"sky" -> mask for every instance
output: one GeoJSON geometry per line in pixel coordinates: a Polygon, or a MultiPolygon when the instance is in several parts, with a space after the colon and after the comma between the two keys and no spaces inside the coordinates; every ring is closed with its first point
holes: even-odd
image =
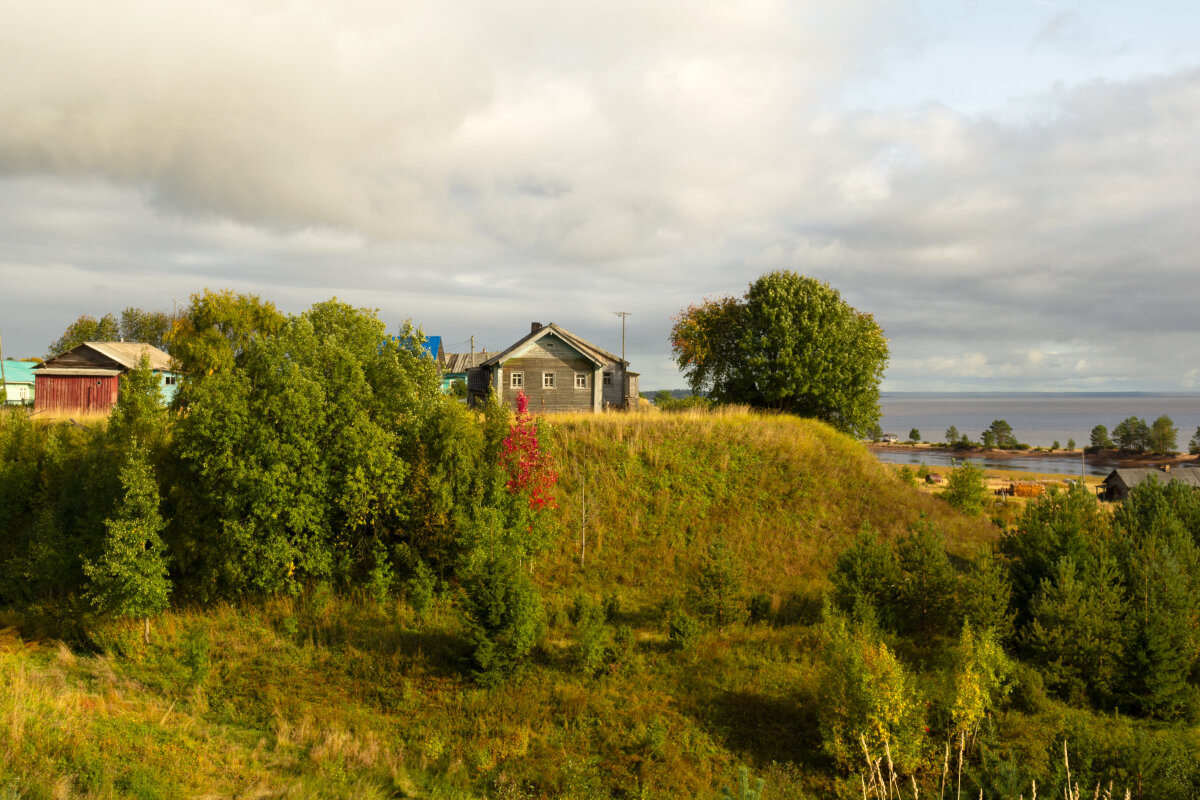
{"type": "Polygon", "coordinates": [[[624,351],[644,390],[684,387],[668,344],[672,314],[708,296],[741,295],[760,274],[785,268],[826,281],[884,328],[891,354],[884,391],[1200,391],[1200,272],[1200,4],[1190,0],[838,0],[608,0],[601,2],[437,0],[0,1],[0,332],[5,356],[41,355],[73,320],[134,306],[171,312],[205,287],[256,293],[292,314],[331,297],[376,310],[392,330],[409,318],[453,352],[503,349],[529,331],[530,321],[555,322],[618,354],[625,320],[624,351]]]}

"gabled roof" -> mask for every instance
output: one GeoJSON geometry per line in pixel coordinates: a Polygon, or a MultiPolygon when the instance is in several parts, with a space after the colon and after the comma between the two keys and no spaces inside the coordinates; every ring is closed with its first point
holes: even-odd
{"type": "Polygon", "coordinates": [[[1101,482],[1106,486],[1112,486],[1119,482],[1128,488],[1132,488],[1139,485],[1153,476],[1162,483],[1181,482],[1200,489],[1200,469],[1185,469],[1166,471],[1154,468],[1119,468],[1114,470],[1101,482]]]}
{"type": "Polygon", "coordinates": [[[437,361],[441,350],[441,336],[427,336],[423,343],[423,347],[425,354],[437,361]]]}
{"type": "Polygon", "coordinates": [[[83,349],[90,350],[101,355],[127,369],[137,369],[144,352],[149,358],[151,369],[158,371],[172,371],[171,359],[167,353],[158,348],[148,344],[132,342],[86,342],[46,361],[34,369],[43,370],[56,367],[56,361],[83,349]]]}
{"type": "Polygon", "coordinates": [[[500,364],[518,355],[527,347],[548,335],[553,334],[598,366],[612,363],[628,365],[617,356],[595,346],[554,323],[549,323],[530,333],[505,350],[481,363],[480,366],[488,367],[500,364]]]}

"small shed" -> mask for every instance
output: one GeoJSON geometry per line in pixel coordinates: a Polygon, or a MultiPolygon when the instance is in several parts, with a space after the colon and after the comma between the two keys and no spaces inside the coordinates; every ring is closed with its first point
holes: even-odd
{"type": "Polygon", "coordinates": [[[0,379],[5,390],[5,405],[28,405],[34,403],[35,391],[35,383],[33,369],[34,363],[9,359],[3,361],[0,371],[0,379]]]}
{"type": "Polygon", "coordinates": [[[1170,472],[1169,465],[1158,468],[1116,468],[1099,485],[1097,491],[1100,498],[1107,501],[1118,501],[1124,499],[1133,488],[1148,480],[1153,479],[1169,483],[1178,482],[1200,489],[1200,469],[1186,468],[1170,472]]]}
{"type": "Polygon", "coordinates": [[[178,374],[173,371],[169,355],[158,348],[144,343],[109,342],[87,342],[49,359],[34,368],[35,382],[35,411],[91,412],[107,413],[117,401],[120,376],[138,367],[143,355],[148,357],[151,368],[159,378],[163,402],[170,402],[178,383],[178,374]]]}

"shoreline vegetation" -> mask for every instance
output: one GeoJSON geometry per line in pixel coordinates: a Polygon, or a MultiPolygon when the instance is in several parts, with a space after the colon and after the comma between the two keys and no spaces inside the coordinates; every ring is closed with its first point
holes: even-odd
{"type": "Polygon", "coordinates": [[[1186,453],[1157,454],[1151,453],[1134,453],[1111,449],[1085,453],[1082,448],[1036,449],[1010,449],[974,447],[959,447],[936,443],[887,443],[865,442],[870,452],[895,452],[902,453],[925,452],[967,458],[984,458],[998,460],[1060,460],[1072,457],[1078,458],[1082,453],[1088,464],[1110,465],[1114,468],[1152,468],[1167,465],[1174,467],[1200,464],[1200,456],[1186,453]]]}

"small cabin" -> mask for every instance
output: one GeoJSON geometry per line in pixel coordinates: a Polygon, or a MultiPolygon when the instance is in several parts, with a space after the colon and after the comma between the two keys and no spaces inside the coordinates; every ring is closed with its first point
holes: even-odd
{"type": "Polygon", "coordinates": [[[1158,468],[1115,468],[1101,483],[1097,488],[1098,498],[1108,501],[1119,501],[1124,499],[1135,487],[1148,480],[1153,479],[1165,482],[1180,482],[1200,489],[1200,469],[1188,468],[1171,471],[1169,465],[1163,465],[1158,468]]]}

